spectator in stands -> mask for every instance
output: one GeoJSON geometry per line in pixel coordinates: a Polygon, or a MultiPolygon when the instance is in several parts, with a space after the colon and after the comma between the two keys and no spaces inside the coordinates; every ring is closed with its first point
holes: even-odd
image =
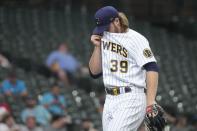
{"type": "Polygon", "coordinates": [[[43,131],[67,131],[66,126],[66,125],[71,123],[71,119],[68,117],[66,117],[58,115],[54,115],[52,118],[51,124],[43,129],[45,130],[43,131]]]}
{"type": "Polygon", "coordinates": [[[9,113],[7,111],[4,107],[0,107],[0,131],[10,131],[9,128],[4,121],[3,121],[5,116],[9,113]]]}
{"type": "Polygon", "coordinates": [[[9,114],[8,110],[4,107],[0,107],[0,121],[1,123],[4,117],[4,115],[9,114]]]}
{"type": "Polygon", "coordinates": [[[81,131],[98,131],[94,128],[93,124],[90,119],[86,118],[87,119],[83,119],[82,122],[81,131]]]}
{"type": "Polygon", "coordinates": [[[59,50],[54,51],[50,54],[49,55],[46,62],[47,66],[51,69],[51,71],[55,73],[61,80],[66,81],[67,81],[69,85],[69,83],[72,83],[73,77],[74,74],[76,73],[80,66],[79,67],[79,62],[77,60],[69,51],[68,47],[64,42],[62,45],[61,43],[58,49],[59,50]]]}
{"type": "Polygon", "coordinates": [[[0,131],[2,130],[3,131],[9,131],[10,130],[8,126],[6,124],[4,120],[4,117],[8,116],[6,115],[10,113],[10,106],[6,103],[0,103],[0,131]]]}
{"type": "Polygon", "coordinates": [[[0,103],[0,108],[4,108],[9,114],[11,111],[11,109],[9,104],[5,102],[1,102],[3,103],[0,103]]]}
{"type": "Polygon", "coordinates": [[[11,68],[11,65],[7,58],[1,54],[0,55],[0,66],[4,68],[11,68]]]}
{"type": "Polygon", "coordinates": [[[27,91],[24,81],[17,79],[16,73],[13,71],[9,74],[8,78],[3,81],[2,86],[2,90],[3,94],[7,95],[8,96],[27,96],[27,91]]]}
{"type": "Polygon", "coordinates": [[[6,124],[2,123],[0,123],[0,127],[1,131],[10,131],[6,124]]]}
{"type": "Polygon", "coordinates": [[[26,119],[25,124],[26,126],[21,127],[21,130],[19,131],[43,131],[43,129],[41,127],[37,126],[36,121],[36,119],[34,115],[29,115],[26,119]]]}
{"type": "Polygon", "coordinates": [[[49,112],[53,114],[51,115],[64,115],[66,110],[66,103],[65,98],[62,94],[61,96],[60,89],[59,85],[55,84],[53,86],[52,84],[51,91],[44,94],[40,102],[43,106],[44,105],[45,108],[48,109],[49,112]]]}
{"type": "Polygon", "coordinates": [[[2,120],[2,122],[6,124],[10,131],[21,131],[21,129],[20,125],[16,124],[16,123],[12,115],[11,114],[8,114],[4,115],[4,116],[2,120]]]}
{"type": "Polygon", "coordinates": [[[31,115],[35,116],[36,120],[36,122],[40,125],[44,126],[48,125],[51,118],[51,114],[41,105],[37,105],[37,101],[33,98],[34,97],[28,96],[25,101],[26,103],[26,108],[22,111],[21,116],[23,122],[25,123],[28,116],[31,115]]]}
{"type": "Polygon", "coordinates": [[[171,131],[190,131],[189,127],[187,125],[187,117],[184,115],[180,115],[177,119],[177,121],[174,127],[172,127],[171,131]]]}
{"type": "Polygon", "coordinates": [[[0,99],[4,97],[1,84],[1,80],[0,83],[0,99]]]}

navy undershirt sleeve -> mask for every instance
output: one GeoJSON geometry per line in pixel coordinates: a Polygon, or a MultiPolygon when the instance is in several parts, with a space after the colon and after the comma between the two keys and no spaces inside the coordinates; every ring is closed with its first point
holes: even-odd
{"type": "Polygon", "coordinates": [[[152,71],[159,72],[159,68],[156,62],[150,62],[148,63],[143,66],[146,71],[152,71]]]}
{"type": "Polygon", "coordinates": [[[93,74],[89,68],[89,73],[92,78],[95,79],[96,79],[102,76],[102,72],[98,74],[93,74]]]}

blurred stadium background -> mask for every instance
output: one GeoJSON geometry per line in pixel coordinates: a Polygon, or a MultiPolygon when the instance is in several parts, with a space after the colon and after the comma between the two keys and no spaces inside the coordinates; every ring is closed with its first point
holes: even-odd
{"type": "MultiPolygon", "coordinates": [[[[0,54],[7,58],[12,65],[12,69],[3,67],[0,67],[0,82],[7,78],[10,70],[15,70],[17,77],[25,82],[28,94],[39,100],[45,92],[49,91],[52,84],[57,81],[55,77],[49,73],[45,65],[46,58],[53,50],[57,49],[58,45],[64,42],[69,46],[69,50],[78,60],[83,68],[87,67],[90,55],[92,51],[92,46],[89,40],[94,24],[94,12],[99,8],[105,5],[111,5],[126,13],[129,18],[131,28],[139,32],[148,38],[151,47],[155,55],[160,67],[160,77],[157,98],[158,103],[163,106],[169,116],[169,125],[172,127],[180,126],[178,131],[197,131],[197,52],[197,0],[99,0],[95,1],[91,0],[0,0],[0,54]],[[183,121],[184,117],[187,122],[183,121]]],[[[67,113],[72,117],[72,124],[69,125],[69,131],[82,131],[82,124],[84,119],[88,119],[98,131],[102,131],[101,119],[102,107],[104,96],[104,91],[102,79],[96,80],[92,80],[87,73],[75,73],[75,80],[74,84],[61,88],[61,92],[65,97],[67,105],[67,113]]],[[[1,92],[0,99],[0,104],[5,103],[9,105],[11,109],[11,113],[17,124],[24,124],[21,119],[20,115],[25,106],[23,98],[14,96],[5,96],[1,92]]]]}

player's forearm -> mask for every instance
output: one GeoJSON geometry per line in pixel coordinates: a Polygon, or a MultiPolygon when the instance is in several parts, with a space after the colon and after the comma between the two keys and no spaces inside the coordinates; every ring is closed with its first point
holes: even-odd
{"type": "Polygon", "coordinates": [[[150,105],[151,105],[155,103],[155,99],[157,91],[158,81],[158,72],[153,71],[149,71],[147,72],[146,73],[146,78],[147,92],[147,106],[150,105]]]}
{"type": "Polygon", "coordinates": [[[89,62],[89,68],[92,74],[98,74],[102,72],[102,64],[101,55],[101,51],[100,46],[95,46],[94,50],[89,62]]]}

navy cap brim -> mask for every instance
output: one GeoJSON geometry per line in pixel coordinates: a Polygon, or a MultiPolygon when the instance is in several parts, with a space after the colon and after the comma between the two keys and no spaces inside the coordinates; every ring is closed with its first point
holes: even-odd
{"type": "Polygon", "coordinates": [[[109,25],[105,25],[103,26],[99,26],[95,27],[95,29],[93,31],[93,35],[98,35],[103,34],[104,30],[105,32],[109,27],[109,25]]]}

